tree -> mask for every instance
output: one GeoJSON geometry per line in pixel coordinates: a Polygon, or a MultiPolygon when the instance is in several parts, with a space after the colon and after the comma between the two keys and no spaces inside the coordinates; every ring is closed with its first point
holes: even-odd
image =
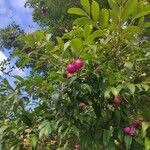
{"type": "MultiPolygon", "coordinates": [[[[6,88],[1,91],[6,97],[10,97],[14,101],[12,108],[5,117],[5,120],[1,121],[1,146],[5,146],[5,149],[18,149],[22,148],[27,149],[74,149],[78,150],[105,149],[111,150],[120,149],[150,149],[150,134],[149,130],[150,126],[149,119],[150,113],[149,109],[150,101],[149,75],[150,71],[149,62],[150,56],[148,51],[150,42],[145,38],[144,31],[146,30],[148,22],[145,22],[144,17],[150,13],[150,4],[143,1],[132,0],[113,1],[109,0],[110,9],[102,8],[100,9],[99,5],[95,0],[91,3],[87,0],[81,0],[82,8],[69,8],[68,14],[75,14],[79,16],[73,23],[74,29],[60,37],[56,37],[57,45],[50,42],[50,34],[42,30],[18,38],[24,42],[22,52],[19,48],[15,49],[13,55],[19,57],[20,61],[19,66],[22,68],[34,61],[36,65],[32,65],[32,75],[25,78],[14,76],[16,80],[16,86],[14,90],[6,88]],[[28,97],[40,103],[32,110],[25,108],[29,105],[28,97]],[[43,64],[49,67],[45,72],[37,73],[38,68],[42,68],[43,64]],[[29,52],[24,52],[24,49],[29,47],[36,48],[29,52]],[[15,97],[11,97],[12,92],[15,97]],[[12,114],[10,118],[9,114],[12,114]]],[[[8,84],[5,82],[2,87],[8,84]]]]}
{"type": "MultiPolygon", "coordinates": [[[[80,6],[81,8],[81,6],[78,0],[73,1],[71,0],[53,0],[49,1],[49,0],[44,1],[38,0],[28,0],[26,4],[26,6],[27,6],[33,9],[33,20],[38,23],[41,27],[46,28],[48,28],[50,32],[54,34],[54,38],[56,36],[62,36],[62,35],[65,30],[68,31],[72,30],[71,26],[73,19],[74,21],[75,16],[67,14],[67,9],[71,7],[80,6]]],[[[99,0],[99,1],[102,5],[107,7],[108,5],[107,1],[103,0],[99,0]]]]}
{"type": "Polygon", "coordinates": [[[14,22],[12,23],[5,28],[4,29],[0,29],[0,47],[2,48],[11,49],[13,47],[13,43],[19,35],[23,34],[24,32],[20,27],[19,25],[18,25],[14,22]]]}

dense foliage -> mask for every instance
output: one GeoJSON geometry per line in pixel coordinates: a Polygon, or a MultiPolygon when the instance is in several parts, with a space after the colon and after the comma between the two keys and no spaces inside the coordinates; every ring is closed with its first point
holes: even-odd
{"type": "Polygon", "coordinates": [[[10,49],[14,46],[13,44],[16,39],[19,35],[23,34],[24,32],[20,27],[20,26],[13,22],[14,23],[12,23],[5,28],[4,29],[0,29],[0,48],[3,48],[10,49]]]}
{"type": "Polygon", "coordinates": [[[145,22],[145,18],[150,12],[150,4],[143,0],[108,0],[110,9],[102,8],[96,1],[80,0],[82,8],[72,8],[68,9],[68,13],[80,16],[73,22],[73,28],[61,37],[56,37],[57,44],[51,43],[51,34],[43,30],[20,36],[18,40],[24,44],[13,51],[13,56],[19,58],[17,64],[22,69],[29,65],[32,68],[31,75],[25,78],[15,75],[15,87],[11,87],[5,78],[1,84],[0,91],[0,100],[2,104],[6,103],[5,109],[1,109],[0,132],[0,149],[12,150],[27,149],[48,150],[46,149],[63,150],[102,150],[113,150],[120,149],[135,150],[150,149],[150,87],[150,66],[149,62],[150,58],[150,41],[148,41],[144,34],[150,26],[149,22],[145,22]],[[29,109],[31,102],[36,104],[29,109]]]}
{"type": "MultiPolygon", "coordinates": [[[[80,2],[77,0],[71,1],[73,0],[47,0],[43,1],[39,0],[28,0],[26,4],[26,6],[32,8],[33,10],[33,20],[39,24],[42,27],[47,29],[56,36],[60,36],[62,35],[64,31],[70,31],[72,22],[74,20],[75,16],[67,14],[67,9],[71,7],[80,6],[80,2]]],[[[99,0],[100,3],[107,7],[108,5],[107,1],[103,0],[99,0]]]]}

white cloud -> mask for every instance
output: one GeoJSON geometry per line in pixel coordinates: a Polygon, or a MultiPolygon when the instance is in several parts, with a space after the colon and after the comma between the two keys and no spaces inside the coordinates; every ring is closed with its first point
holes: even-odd
{"type": "Polygon", "coordinates": [[[11,3],[12,6],[17,9],[25,9],[25,7],[24,6],[27,0],[12,0],[11,3]]]}
{"type": "Polygon", "coordinates": [[[1,62],[7,59],[7,58],[4,53],[0,51],[0,62],[1,62]]]}
{"type": "MultiPolygon", "coordinates": [[[[0,51],[0,65],[1,65],[2,62],[7,59],[7,58],[4,53],[0,51]]],[[[0,75],[2,75],[1,69],[0,71],[0,75]]],[[[1,67],[2,66],[0,66],[0,67],[1,67]]]]}
{"type": "Polygon", "coordinates": [[[25,8],[24,6],[27,0],[0,0],[0,20],[1,20],[0,24],[0,28],[3,28],[10,24],[10,23],[14,21],[18,24],[23,28],[27,28],[28,25],[32,23],[33,25],[32,16],[32,10],[28,8],[25,8]]]}
{"type": "MultiPolygon", "coordinates": [[[[11,73],[11,75],[18,75],[22,77],[26,76],[26,72],[16,67],[16,68],[13,69],[11,73]]],[[[0,63],[5,60],[7,60],[7,58],[4,53],[0,51],[0,63]]],[[[6,67],[6,72],[9,71],[11,66],[15,65],[16,64],[12,63],[9,65],[4,66],[6,67]]],[[[0,70],[0,75],[4,75],[3,74],[0,70]]]]}

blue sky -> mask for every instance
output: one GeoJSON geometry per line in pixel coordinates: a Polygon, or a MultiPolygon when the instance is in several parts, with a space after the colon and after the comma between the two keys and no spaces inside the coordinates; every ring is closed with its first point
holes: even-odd
{"type": "MultiPolygon", "coordinates": [[[[33,22],[32,17],[32,10],[28,8],[25,8],[24,5],[26,1],[27,0],[0,0],[0,28],[4,28],[10,24],[10,23],[14,21],[18,24],[19,24],[22,29],[24,29],[25,32],[31,32],[35,30],[39,29],[39,28],[37,24],[33,22]],[[31,27],[32,25],[32,29],[31,27]]],[[[24,70],[24,71],[17,68],[12,72],[13,75],[16,74],[24,77],[25,76],[27,75],[29,71],[28,70],[24,70]]],[[[7,50],[3,50],[5,51],[3,52],[0,51],[0,62],[8,58],[6,57],[9,57],[9,54],[7,50]]],[[[12,78],[8,78],[8,79],[11,83],[13,86],[13,80],[12,78]]],[[[11,63],[11,65],[14,65],[15,60],[14,59],[11,63]]],[[[0,75],[2,75],[1,73],[0,71],[0,75]]],[[[9,66],[8,67],[9,69],[9,66]]]]}
{"type": "Polygon", "coordinates": [[[22,27],[25,31],[29,32],[36,29],[37,28],[38,28],[37,24],[35,24],[32,20],[32,14],[31,16],[32,10],[28,8],[23,7],[25,6],[24,5],[26,1],[27,0],[0,0],[0,28],[6,27],[7,25],[13,21],[14,21],[22,27]],[[31,25],[35,27],[36,28],[32,29],[28,26],[31,25]]]}

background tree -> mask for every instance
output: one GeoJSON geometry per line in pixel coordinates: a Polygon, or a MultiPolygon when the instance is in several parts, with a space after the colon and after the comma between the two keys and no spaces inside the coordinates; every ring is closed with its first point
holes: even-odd
{"type": "Polygon", "coordinates": [[[150,57],[149,52],[149,42],[143,34],[148,27],[148,22],[145,22],[145,16],[150,13],[150,5],[144,1],[130,0],[115,1],[109,0],[110,9],[102,8],[100,10],[99,4],[95,1],[81,0],[82,8],[69,8],[68,14],[75,14],[80,16],[73,21],[74,29],[65,34],[61,37],[56,37],[57,45],[51,42],[49,32],[44,30],[38,31],[18,37],[19,41],[23,42],[23,46],[15,49],[12,54],[20,59],[18,67],[24,68],[27,65],[33,63],[32,68],[32,74],[25,78],[14,75],[16,88],[9,87],[6,79],[1,85],[1,92],[7,99],[11,99],[12,105],[12,109],[8,108],[4,118],[0,124],[0,129],[1,147],[6,147],[2,149],[58,149],[56,150],[65,149],[87,150],[96,149],[94,150],[105,149],[111,150],[120,149],[146,149],[150,149],[150,138],[149,107],[150,103],[149,98],[150,92],[149,83],[150,85],[149,74],[149,61],[150,57]],[[37,100],[38,104],[33,110],[27,109],[29,102],[29,98],[37,100]],[[43,64],[49,67],[45,72],[37,72],[38,68],[44,69],[43,64]],[[26,52],[27,48],[33,48],[26,52]]]}
{"type": "MultiPolygon", "coordinates": [[[[26,4],[26,6],[27,6],[33,9],[33,20],[38,23],[41,27],[46,28],[48,28],[49,31],[55,35],[53,36],[58,36],[62,35],[63,32],[69,30],[69,32],[72,28],[71,25],[75,17],[75,16],[67,14],[67,9],[71,7],[80,6],[81,8],[81,6],[78,0],[73,0],[75,1],[69,0],[47,0],[43,1],[39,0],[28,0],[26,4]]],[[[108,7],[108,2],[104,0],[99,0],[100,3],[104,6],[108,7]]]]}
{"type": "Polygon", "coordinates": [[[4,29],[0,29],[0,47],[2,48],[11,49],[13,46],[13,44],[16,39],[19,35],[24,34],[24,32],[20,27],[19,25],[18,25],[14,22],[12,23],[5,28],[4,29]]]}

